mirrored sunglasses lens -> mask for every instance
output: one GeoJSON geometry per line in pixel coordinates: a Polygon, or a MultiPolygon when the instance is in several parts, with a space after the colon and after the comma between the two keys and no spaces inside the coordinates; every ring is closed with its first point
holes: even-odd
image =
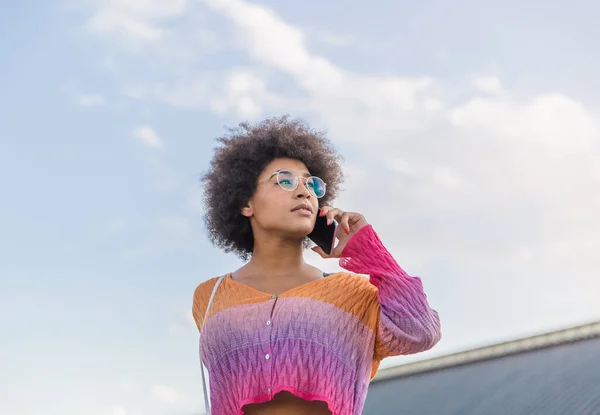
{"type": "Polygon", "coordinates": [[[278,182],[279,186],[285,190],[289,190],[290,191],[296,189],[298,182],[298,178],[294,173],[287,171],[280,171],[277,177],[278,182]]]}
{"type": "Polygon", "coordinates": [[[307,185],[312,194],[316,197],[319,198],[323,197],[325,194],[325,184],[322,179],[321,179],[317,177],[310,177],[307,181],[307,185]]]}

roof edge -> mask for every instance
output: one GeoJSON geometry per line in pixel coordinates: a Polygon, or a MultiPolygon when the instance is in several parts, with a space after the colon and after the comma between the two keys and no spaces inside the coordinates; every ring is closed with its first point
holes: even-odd
{"type": "Polygon", "coordinates": [[[388,368],[379,370],[371,382],[373,383],[390,379],[452,367],[516,354],[593,338],[600,336],[600,321],[545,333],[533,336],[468,350],[388,368]]]}

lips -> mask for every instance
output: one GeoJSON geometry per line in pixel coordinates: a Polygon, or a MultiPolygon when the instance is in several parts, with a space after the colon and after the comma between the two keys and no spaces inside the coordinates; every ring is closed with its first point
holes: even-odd
{"type": "Polygon", "coordinates": [[[309,211],[312,215],[313,211],[313,210],[311,206],[307,204],[303,203],[293,208],[292,211],[297,211],[303,209],[309,211]]]}

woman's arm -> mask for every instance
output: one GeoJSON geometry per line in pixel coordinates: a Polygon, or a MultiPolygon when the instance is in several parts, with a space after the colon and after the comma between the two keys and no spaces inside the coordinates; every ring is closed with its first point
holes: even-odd
{"type": "Polygon", "coordinates": [[[347,242],[341,254],[339,264],[346,270],[360,274],[368,274],[372,284],[378,288],[378,297],[380,305],[378,331],[376,338],[374,359],[379,360],[391,356],[418,353],[432,348],[441,338],[441,327],[438,313],[430,307],[420,278],[409,276],[398,264],[382,243],[370,224],[359,229],[347,242]]]}

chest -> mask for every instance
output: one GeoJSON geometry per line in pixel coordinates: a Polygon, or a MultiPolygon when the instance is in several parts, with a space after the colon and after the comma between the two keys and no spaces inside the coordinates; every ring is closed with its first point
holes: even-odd
{"type": "Polygon", "coordinates": [[[276,353],[293,349],[297,352],[304,350],[308,353],[316,348],[323,349],[340,356],[344,356],[350,362],[355,361],[363,350],[372,348],[374,337],[372,328],[365,324],[360,304],[349,310],[331,302],[317,300],[307,297],[293,296],[272,297],[257,303],[234,306],[220,311],[212,316],[206,323],[202,338],[204,361],[222,360],[223,355],[246,350],[249,355],[258,356],[268,360],[276,353]]]}

